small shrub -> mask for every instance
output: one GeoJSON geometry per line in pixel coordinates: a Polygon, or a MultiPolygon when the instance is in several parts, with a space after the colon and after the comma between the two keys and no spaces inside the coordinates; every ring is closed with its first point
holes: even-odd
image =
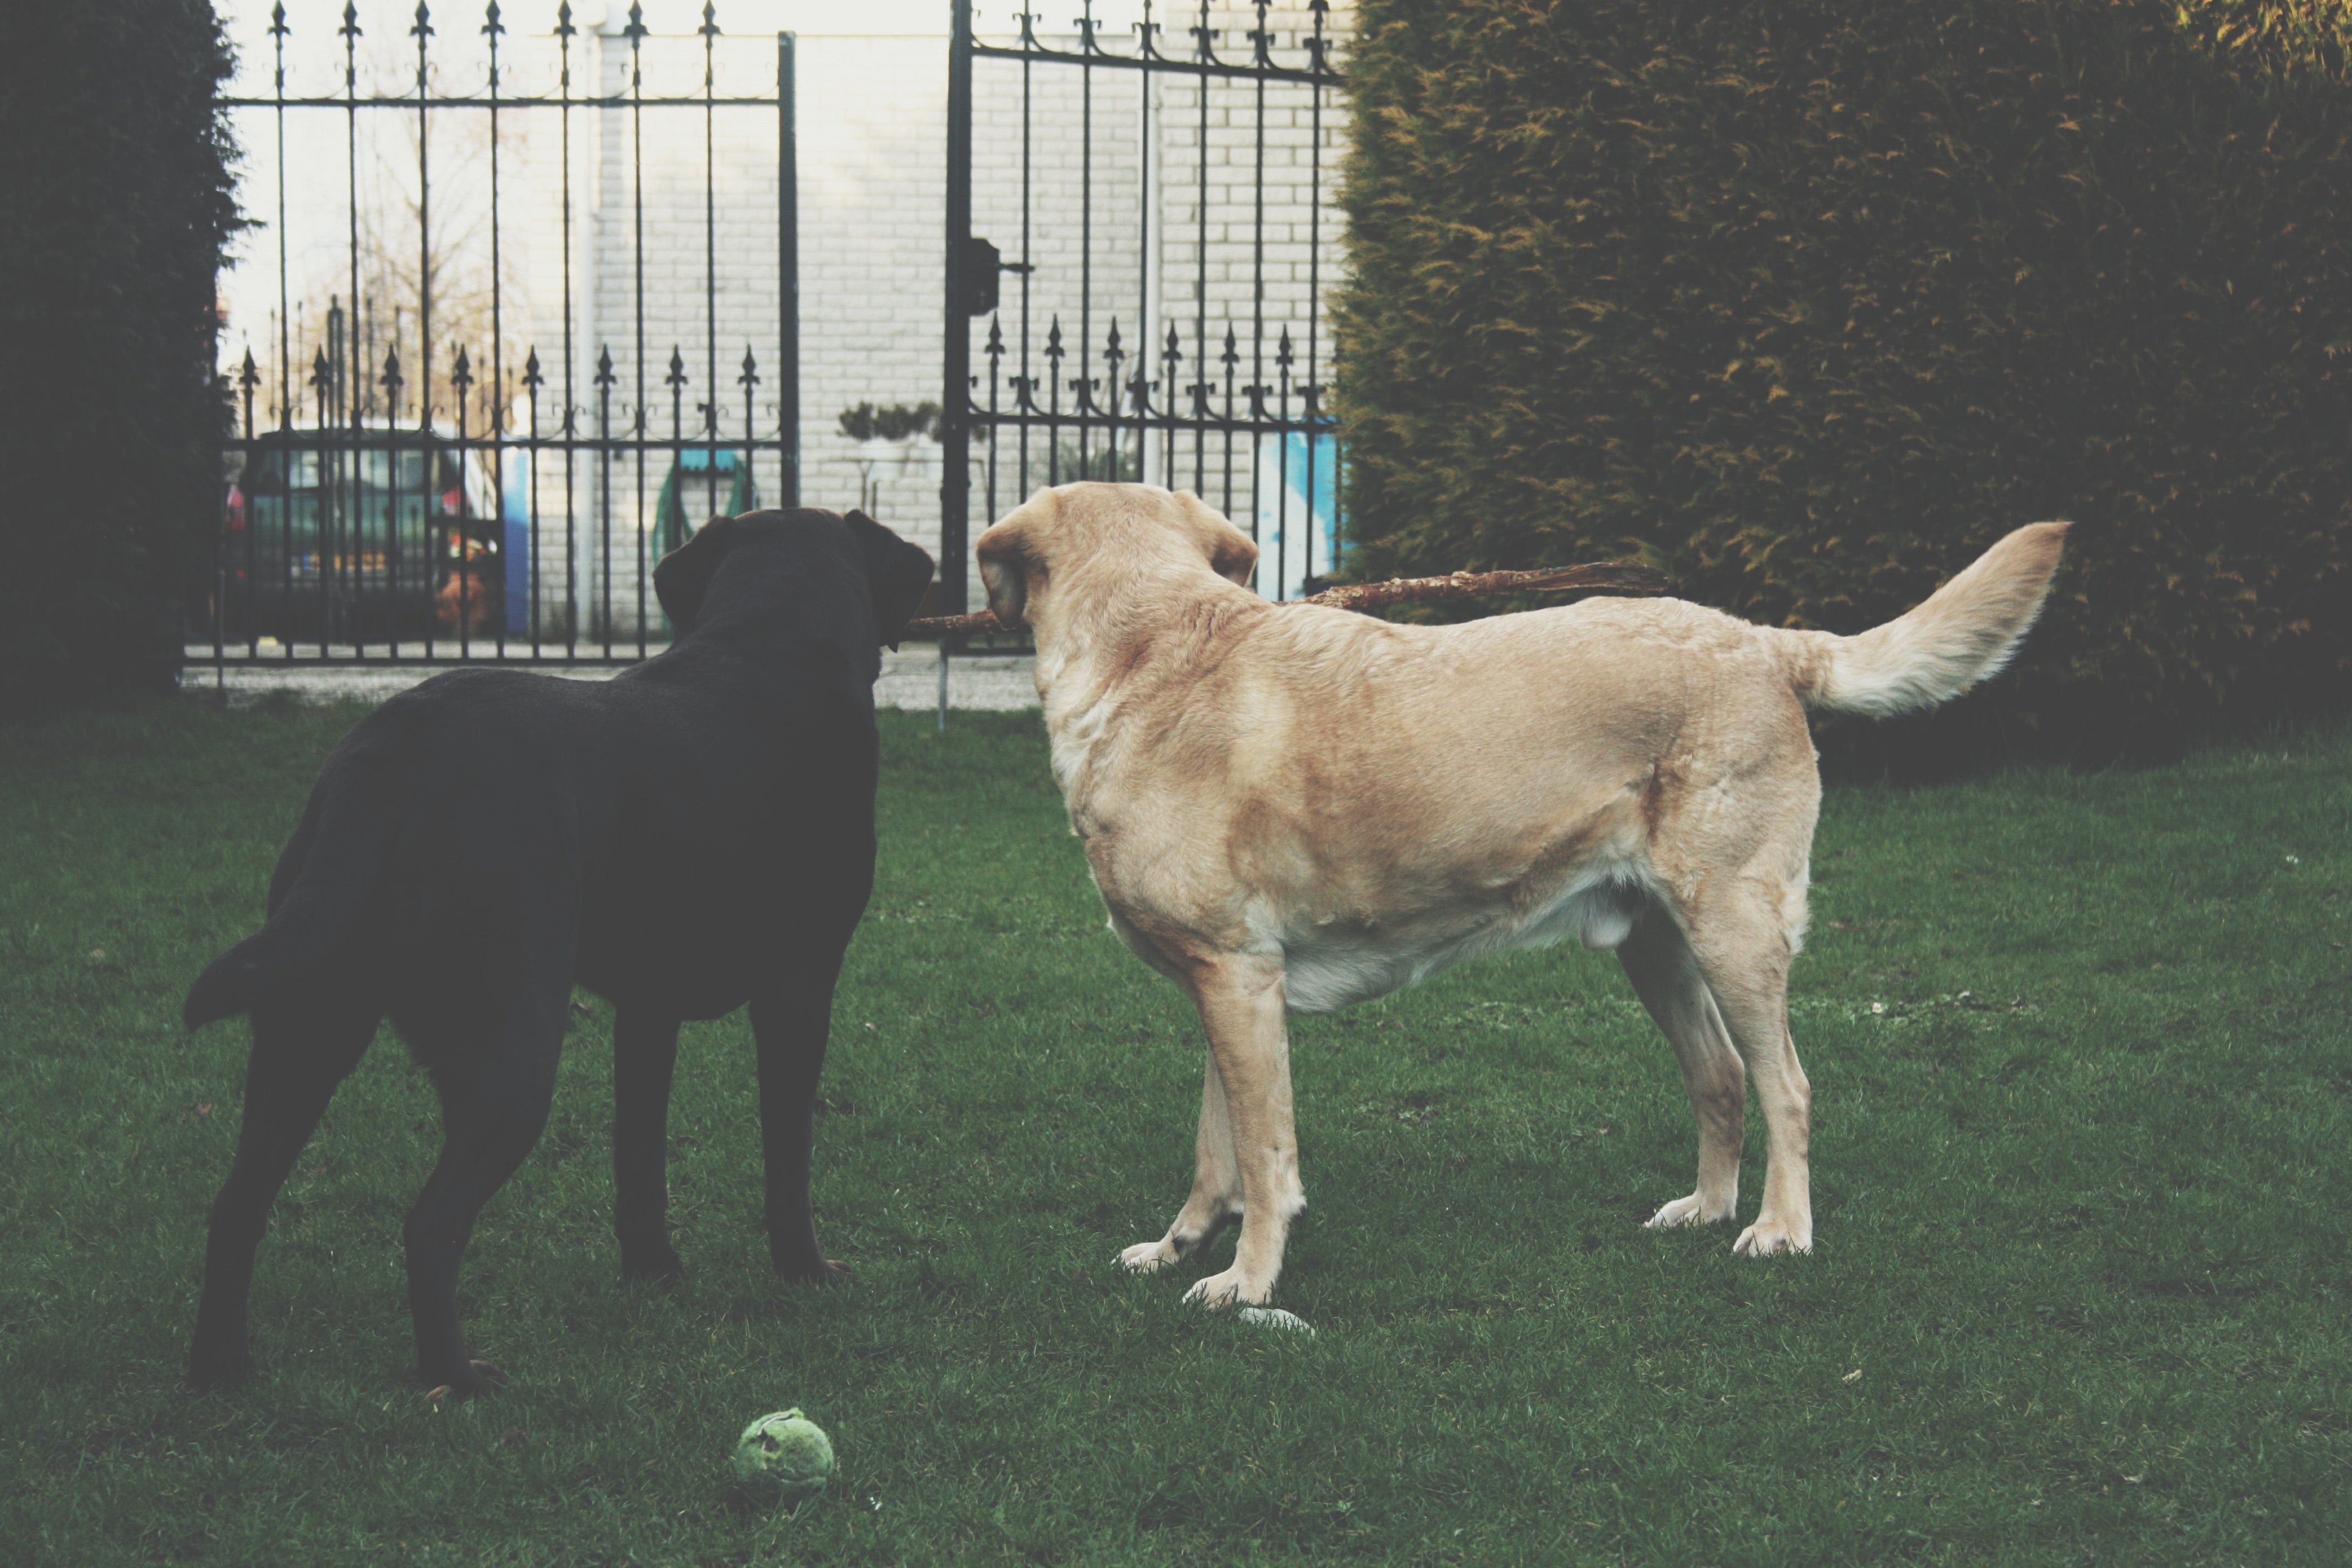
{"type": "Polygon", "coordinates": [[[878,407],[869,400],[842,411],[837,419],[840,431],[854,441],[881,440],[900,441],[919,437],[936,441],[940,439],[940,406],[929,401],[913,405],[895,405],[878,407]]]}

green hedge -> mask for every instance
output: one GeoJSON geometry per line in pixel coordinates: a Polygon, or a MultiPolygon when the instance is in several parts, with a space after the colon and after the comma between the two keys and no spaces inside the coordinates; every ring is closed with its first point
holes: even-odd
{"type": "Polygon", "coordinates": [[[215,369],[215,276],[225,241],[236,224],[228,164],[232,150],[213,95],[229,69],[229,52],[205,0],[73,0],[13,8],[0,72],[0,708],[30,708],[110,689],[166,683],[176,667],[187,590],[219,527],[227,402],[215,369]]]}
{"type": "Polygon", "coordinates": [[[1855,632],[1906,608],[2010,527],[2053,516],[2078,522],[2053,605],[2017,673],[1964,708],[2034,742],[2144,748],[2231,712],[2339,698],[2351,678],[2352,542],[2352,96],[2341,83],[2343,5],[2272,5],[1788,0],[1750,7],[1701,0],[1365,0],[1349,73],[1356,110],[1347,191],[1355,271],[1337,310],[1356,576],[1514,566],[1641,552],[1673,573],[1683,595],[1773,623],[1855,632]]]}

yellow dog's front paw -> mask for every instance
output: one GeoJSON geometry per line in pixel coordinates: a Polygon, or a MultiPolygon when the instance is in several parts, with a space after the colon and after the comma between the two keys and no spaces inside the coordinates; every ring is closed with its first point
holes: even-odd
{"type": "Polygon", "coordinates": [[[1736,1255],[1764,1257],[1784,1252],[1811,1253],[1812,1247],[1810,1225],[1801,1226],[1759,1216],[1759,1221],[1741,1233],[1733,1248],[1736,1255]]]}
{"type": "Polygon", "coordinates": [[[1179,1255],[1173,1245],[1164,1237],[1160,1241],[1137,1245],[1125,1248],[1118,1257],[1118,1262],[1129,1269],[1139,1273],[1155,1271],[1177,1261],[1179,1255]]]}
{"type": "Polygon", "coordinates": [[[1644,1225],[1644,1228],[1656,1229],[1716,1223],[1731,1217],[1731,1205],[1726,1203],[1712,1209],[1706,1200],[1696,1193],[1673,1201],[1662,1206],[1644,1225]]]}
{"type": "Polygon", "coordinates": [[[1184,1296],[1185,1302],[1216,1309],[1234,1304],[1264,1305],[1271,1297],[1271,1282],[1252,1282],[1237,1267],[1201,1279],[1184,1296]]]}

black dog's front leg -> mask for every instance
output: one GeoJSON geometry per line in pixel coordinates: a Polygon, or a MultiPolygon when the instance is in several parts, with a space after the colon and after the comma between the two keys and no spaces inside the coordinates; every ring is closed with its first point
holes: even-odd
{"type": "Polygon", "coordinates": [[[766,1173],[766,1219],[772,1266],[793,1279],[824,1282],[850,1276],[849,1267],[824,1258],[816,1239],[810,1200],[814,1100],[826,1047],[838,956],[820,970],[790,975],[767,996],[751,1002],[751,1016],[755,1036],[766,1173]]]}
{"type": "Polygon", "coordinates": [[[614,1028],[615,1109],[613,1136],[613,1161],[615,1196],[614,1221],[625,1279],[670,1281],[683,1277],[683,1266],[670,1241],[667,1225],[667,1124],[680,1020],[623,1008],[616,1011],[614,1028]]]}

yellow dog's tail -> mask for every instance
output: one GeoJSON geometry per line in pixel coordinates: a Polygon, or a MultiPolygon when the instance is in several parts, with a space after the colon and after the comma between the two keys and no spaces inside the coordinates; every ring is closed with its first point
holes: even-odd
{"type": "Polygon", "coordinates": [[[1791,683],[1805,706],[1879,718],[1946,702],[2003,668],[2020,646],[2042,607],[2061,557],[2068,522],[2030,524],[2009,534],[1918,606],[1896,619],[1852,637],[1822,632],[1777,632],[1788,652],[1791,683]]]}

